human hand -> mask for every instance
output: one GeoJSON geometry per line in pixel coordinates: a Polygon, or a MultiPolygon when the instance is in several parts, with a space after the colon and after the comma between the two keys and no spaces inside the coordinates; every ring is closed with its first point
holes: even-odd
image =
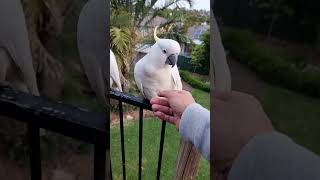
{"type": "Polygon", "coordinates": [[[273,131],[272,125],[269,119],[265,113],[261,105],[256,98],[247,94],[233,91],[234,92],[213,92],[213,99],[211,99],[212,107],[211,114],[213,127],[211,139],[211,147],[214,147],[211,152],[213,167],[217,173],[227,173],[230,169],[234,160],[240,152],[240,151],[249,141],[254,135],[273,131]]]}
{"type": "Polygon", "coordinates": [[[179,129],[181,116],[187,107],[191,104],[195,102],[195,101],[191,94],[187,91],[181,90],[183,91],[172,90],[168,90],[170,91],[162,91],[158,93],[158,95],[160,97],[152,98],[150,102],[155,115],[161,119],[175,125],[177,129],[179,129]]]}

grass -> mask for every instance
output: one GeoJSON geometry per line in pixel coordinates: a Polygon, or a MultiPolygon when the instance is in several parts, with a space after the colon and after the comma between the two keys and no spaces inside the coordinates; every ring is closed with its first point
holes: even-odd
{"type": "MultiPolygon", "coordinates": [[[[159,146],[160,139],[161,121],[155,118],[149,118],[144,121],[143,130],[143,146],[142,169],[142,179],[154,179],[156,175],[159,146]]],[[[125,136],[126,164],[127,179],[137,179],[138,171],[138,139],[139,125],[138,121],[130,123],[126,123],[124,127],[125,136]]],[[[175,161],[177,157],[179,142],[179,134],[174,126],[167,124],[166,131],[164,149],[162,162],[161,179],[172,179],[175,171],[175,161]]],[[[110,132],[112,164],[113,179],[122,179],[121,152],[119,126],[111,128],[111,132],[110,132]]],[[[210,94],[206,92],[196,89],[194,89],[192,93],[197,102],[198,103],[209,109],[210,105],[210,94]]],[[[209,162],[203,159],[202,158],[197,179],[210,179],[210,169],[209,162]]]]}
{"type": "Polygon", "coordinates": [[[192,94],[192,95],[196,101],[196,102],[200,104],[204,107],[208,109],[210,109],[210,93],[208,93],[204,91],[197,89],[193,89],[192,94]]]}
{"type": "Polygon", "coordinates": [[[195,73],[192,73],[193,76],[197,79],[203,82],[209,83],[210,81],[210,76],[208,75],[203,75],[195,73]]]}
{"type": "Polygon", "coordinates": [[[256,37],[252,32],[234,29],[226,29],[223,33],[223,39],[225,47],[229,50],[231,55],[237,59],[242,63],[247,65],[249,67],[261,78],[267,82],[276,85],[302,93],[311,96],[320,97],[320,71],[310,68],[302,68],[300,63],[292,63],[295,62],[303,62],[303,60],[299,60],[299,58],[304,58],[301,56],[297,56],[295,60],[288,60],[289,56],[283,55],[286,53],[278,53],[269,48],[260,46],[256,37]]]}
{"type": "Polygon", "coordinates": [[[285,89],[272,86],[269,86],[266,91],[263,97],[260,99],[265,111],[266,111],[274,126],[277,130],[286,134],[299,144],[309,149],[318,154],[320,154],[320,144],[318,141],[320,138],[320,133],[319,131],[320,123],[319,119],[320,115],[320,99],[308,97],[285,89]]]}

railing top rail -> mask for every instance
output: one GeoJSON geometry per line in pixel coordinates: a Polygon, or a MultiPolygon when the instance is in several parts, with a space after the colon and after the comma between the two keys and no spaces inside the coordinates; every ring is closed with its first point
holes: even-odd
{"type": "Polygon", "coordinates": [[[142,97],[133,96],[127,93],[125,93],[118,91],[114,90],[110,90],[110,95],[109,93],[110,98],[114,99],[130,104],[138,107],[142,107],[144,109],[148,110],[152,110],[151,105],[149,100],[145,99],[142,97]]]}
{"type": "Polygon", "coordinates": [[[32,123],[38,127],[53,131],[65,135],[95,144],[102,144],[107,145],[109,140],[107,127],[109,126],[108,121],[109,116],[87,111],[73,106],[51,101],[45,98],[34,96],[14,90],[8,86],[0,86],[0,115],[6,116],[14,119],[28,123],[32,123]]]}

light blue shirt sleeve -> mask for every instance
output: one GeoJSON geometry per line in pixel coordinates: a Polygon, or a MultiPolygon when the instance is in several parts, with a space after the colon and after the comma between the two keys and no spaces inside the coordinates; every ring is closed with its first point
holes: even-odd
{"type": "Polygon", "coordinates": [[[180,122],[179,132],[181,137],[185,140],[186,140],[192,143],[204,157],[208,160],[210,160],[210,111],[209,111],[200,105],[196,103],[192,103],[194,104],[189,105],[183,113],[180,122]]]}
{"type": "Polygon", "coordinates": [[[249,179],[254,180],[254,179],[265,180],[284,180],[288,179],[293,180],[300,180],[304,179],[309,180],[320,180],[320,156],[297,144],[286,135],[276,132],[271,133],[259,134],[252,138],[242,149],[240,153],[234,162],[229,174],[228,180],[249,179]]]}

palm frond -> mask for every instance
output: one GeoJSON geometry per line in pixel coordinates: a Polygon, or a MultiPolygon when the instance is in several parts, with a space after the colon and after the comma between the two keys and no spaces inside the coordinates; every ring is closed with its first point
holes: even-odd
{"type": "Polygon", "coordinates": [[[124,28],[112,27],[110,30],[110,46],[114,53],[117,58],[118,63],[120,64],[120,68],[121,68],[127,64],[129,62],[128,59],[130,55],[131,51],[132,41],[132,37],[131,30],[128,28],[124,28]]]}

